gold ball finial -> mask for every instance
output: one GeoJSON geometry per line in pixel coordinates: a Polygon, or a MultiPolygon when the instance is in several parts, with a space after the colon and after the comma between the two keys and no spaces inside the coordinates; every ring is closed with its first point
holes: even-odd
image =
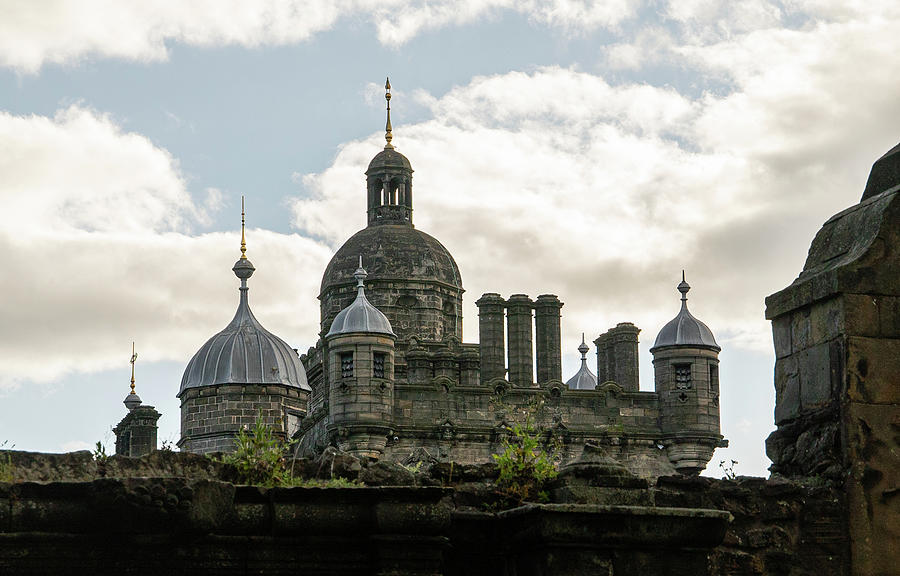
{"type": "Polygon", "coordinates": [[[387,104],[387,117],[385,137],[386,141],[385,149],[395,149],[391,142],[392,142],[392,128],[390,114],[391,87],[390,84],[389,77],[387,77],[385,87],[386,92],[385,97],[387,104]]]}
{"type": "Polygon", "coordinates": [[[240,247],[241,254],[240,259],[247,259],[246,254],[245,229],[245,218],[244,201],[244,197],[242,194],[242,201],[241,224],[241,249],[240,247]]]}

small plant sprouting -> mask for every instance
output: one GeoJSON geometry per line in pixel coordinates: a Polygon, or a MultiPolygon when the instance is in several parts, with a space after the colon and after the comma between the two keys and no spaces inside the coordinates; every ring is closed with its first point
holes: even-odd
{"type": "Polygon", "coordinates": [[[238,474],[238,481],[246,484],[267,486],[339,488],[360,487],[361,483],[337,477],[326,479],[302,479],[293,475],[293,462],[289,468],[286,456],[295,442],[293,440],[286,443],[280,439],[264,421],[261,412],[252,427],[241,429],[235,440],[235,451],[222,456],[220,461],[234,466],[238,474]]]}
{"type": "Polygon", "coordinates": [[[523,409],[523,420],[508,428],[510,435],[503,439],[503,451],[493,456],[499,470],[498,488],[515,506],[527,501],[546,502],[549,498],[543,486],[559,474],[554,457],[557,447],[554,442],[542,442],[542,435],[534,423],[534,415],[540,408],[539,404],[523,409]]]}
{"type": "Polygon", "coordinates": [[[93,455],[93,459],[99,463],[106,463],[109,457],[106,452],[106,448],[101,441],[97,441],[94,449],[92,453],[93,455]]]}
{"type": "Polygon", "coordinates": [[[726,461],[724,460],[720,461],[719,466],[723,473],[723,477],[728,480],[734,480],[738,477],[734,469],[734,468],[739,462],[732,459],[729,464],[726,465],[726,461]]]}
{"type": "Polygon", "coordinates": [[[241,429],[235,439],[235,450],[231,453],[224,455],[220,461],[234,466],[237,471],[239,481],[249,484],[269,486],[277,486],[291,483],[289,472],[286,468],[285,454],[288,447],[275,435],[270,427],[265,424],[261,412],[250,429],[241,429]]]}

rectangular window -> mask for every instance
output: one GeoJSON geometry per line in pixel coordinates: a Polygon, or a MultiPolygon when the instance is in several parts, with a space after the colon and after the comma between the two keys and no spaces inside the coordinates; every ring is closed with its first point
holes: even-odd
{"type": "Polygon", "coordinates": [[[373,378],[385,378],[385,362],[386,354],[381,352],[373,352],[373,378]]]}
{"type": "Polygon", "coordinates": [[[692,385],[691,382],[691,364],[677,364],[673,366],[674,370],[675,384],[676,389],[690,389],[692,385]]]}
{"type": "Polygon", "coordinates": [[[709,368],[709,372],[710,392],[717,394],[719,385],[718,376],[718,366],[710,364],[709,368]]]}
{"type": "Polygon", "coordinates": [[[341,378],[350,378],[354,376],[353,356],[353,352],[344,352],[340,354],[340,358],[341,378]]]}

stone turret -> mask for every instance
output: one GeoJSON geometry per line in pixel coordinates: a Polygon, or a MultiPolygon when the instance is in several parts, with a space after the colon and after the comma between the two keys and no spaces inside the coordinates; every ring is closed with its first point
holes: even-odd
{"type": "Polygon", "coordinates": [[[361,263],[353,275],[357,281],[357,299],[336,316],[325,339],[328,371],[329,395],[329,420],[327,432],[332,441],[342,450],[363,458],[377,459],[382,456],[393,424],[394,369],[394,343],[396,336],[387,317],[371,304],[366,297],[364,283],[367,274],[361,263]]]}
{"type": "Polygon", "coordinates": [[[683,279],[677,288],[681,295],[681,309],[676,317],[661,329],[652,348],[656,391],[659,396],[660,427],[669,458],[680,473],[690,475],[699,474],[707,465],[715,448],[722,443],[719,422],[719,401],[718,354],[721,349],[716,342],[711,330],[688,311],[686,295],[691,286],[683,279]]]}
{"type": "Polygon", "coordinates": [[[128,414],[112,429],[116,436],[115,453],[120,456],[135,457],[143,456],[157,449],[157,422],[161,415],[153,406],[144,405],[135,390],[134,366],[137,358],[133,348],[131,359],[132,369],[130,393],[126,397],[123,402],[128,410],[128,414]]]}
{"type": "Polygon", "coordinates": [[[259,417],[276,435],[284,440],[306,412],[310,388],[297,352],[283,340],[265,329],[250,310],[247,281],[256,270],[245,253],[242,212],[242,229],[241,256],[231,269],[240,281],[239,305],[231,322],[220,332],[208,340],[192,358],[184,372],[178,397],[181,401],[181,438],[177,445],[184,451],[203,453],[234,450],[234,439],[242,428],[253,425],[259,417]]]}

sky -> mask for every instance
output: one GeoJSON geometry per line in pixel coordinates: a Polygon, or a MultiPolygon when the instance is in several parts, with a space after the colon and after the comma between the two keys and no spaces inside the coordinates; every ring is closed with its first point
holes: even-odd
{"type": "Polygon", "coordinates": [[[871,164],[900,140],[900,5],[894,1],[558,0],[265,0],[250,3],[226,0],[120,2],[113,0],[0,1],[0,280],[0,441],[19,449],[58,452],[115,444],[111,429],[124,415],[133,340],[137,347],[136,391],[161,412],[159,439],[172,444],[179,439],[178,389],[184,367],[197,349],[230,321],[238,300],[238,281],[229,270],[239,255],[241,195],[246,196],[248,255],[258,270],[250,281],[250,303],[262,324],[302,352],[316,343],[320,278],[333,252],[365,222],[365,167],[384,144],[384,77],[391,76],[394,144],[414,165],[416,226],[439,239],[455,255],[464,281],[464,340],[477,341],[477,297],[486,292],[560,295],[562,310],[564,380],[577,371],[582,331],[592,340],[620,321],[632,321],[641,329],[641,388],[653,390],[650,348],[659,329],[680,309],[677,285],[686,269],[690,310],[712,328],[721,347],[722,430],[731,446],[715,453],[706,474],[721,475],[723,459],[740,475],[768,475],[763,441],[773,428],[773,351],[763,298],[790,284],[802,268],[810,242],[825,219],[859,201],[871,164]]]}

